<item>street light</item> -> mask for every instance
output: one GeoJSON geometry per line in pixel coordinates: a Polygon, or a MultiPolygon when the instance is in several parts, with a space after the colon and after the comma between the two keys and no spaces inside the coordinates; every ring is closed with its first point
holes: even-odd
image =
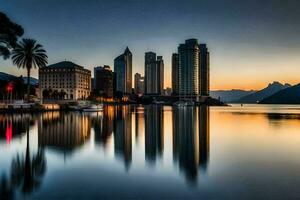
{"type": "Polygon", "coordinates": [[[12,82],[9,82],[6,87],[7,93],[10,94],[10,101],[12,101],[12,95],[13,89],[14,87],[12,82]]]}

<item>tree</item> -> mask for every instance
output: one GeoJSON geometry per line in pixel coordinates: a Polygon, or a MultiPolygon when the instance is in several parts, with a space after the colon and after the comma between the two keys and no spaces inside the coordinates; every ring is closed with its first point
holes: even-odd
{"type": "Polygon", "coordinates": [[[19,42],[14,49],[12,53],[12,57],[13,63],[15,66],[16,64],[18,68],[25,68],[27,71],[27,101],[31,100],[30,99],[30,73],[32,68],[40,68],[46,66],[47,62],[47,58],[46,52],[43,48],[43,46],[37,43],[36,40],[30,39],[21,39],[23,40],[19,42]]]}
{"type": "Polygon", "coordinates": [[[2,57],[5,59],[9,58],[9,57],[11,53],[10,49],[14,48],[16,46],[18,38],[22,36],[24,32],[23,28],[19,25],[11,21],[4,13],[0,12],[0,57],[2,57]]]}

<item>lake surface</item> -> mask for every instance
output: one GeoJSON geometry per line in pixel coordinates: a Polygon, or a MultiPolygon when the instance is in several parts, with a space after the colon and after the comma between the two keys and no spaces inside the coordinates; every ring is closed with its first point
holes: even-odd
{"type": "Polygon", "coordinates": [[[97,199],[101,198],[168,199],[300,199],[300,106],[280,106],[234,105],[230,107],[196,107],[178,108],[155,106],[136,107],[132,106],[106,107],[101,113],[53,112],[38,114],[0,114],[0,199],[97,199]]]}

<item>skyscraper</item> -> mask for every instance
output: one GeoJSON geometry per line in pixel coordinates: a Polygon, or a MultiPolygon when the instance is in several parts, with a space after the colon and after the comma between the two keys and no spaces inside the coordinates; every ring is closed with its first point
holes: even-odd
{"type": "Polygon", "coordinates": [[[189,96],[197,96],[199,93],[199,88],[198,90],[199,84],[199,48],[198,41],[195,39],[188,39],[190,40],[186,40],[184,44],[180,44],[178,48],[179,58],[179,67],[178,71],[179,85],[179,93],[180,95],[189,96]]]}
{"type": "Polygon", "coordinates": [[[180,44],[178,48],[178,54],[172,54],[172,81],[173,93],[176,95],[197,97],[198,96],[209,96],[209,53],[207,49],[206,44],[199,44],[197,39],[187,39],[184,44],[180,44]]]}
{"type": "Polygon", "coordinates": [[[209,87],[210,89],[209,80],[209,74],[210,62],[210,58],[208,50],[206,44],[200,44],[200,54],[199,59],[200,57],[199,72],[199,92],[201,96],[209,96],[209,87]]]}
{"type": "Polygon", "coordinates": [[[179,93],[179,87],[178,89],[179,81],[178,73],[179,67],[179,57],[178,53],[173,53],[172,56],[172,91],[173,89],[172,94],[174,95],[178,95],[179,93]]]}
{"type": "Polygon", "coordinates": [[[134,76],[134,84],[135,94],[140,95],[144,93],[144,77],[141,76],[141,74],[137,73],[134,76]]]}
{"type": "Polygon", "coordinates": [[[157,65],[158,71],[157,69],[158,73],[157,75],[158,81],[158,86],[157,84],[158,94],[163,95],[164,93],[164,64],[163,57],[161,56],[157,56],[156,67],[157,65]]]}
{"type": "Polygon", "coordinates": [[[94,74],[95,90],[96,94],[109,98],[113,97],[113,73],[109,66],[107,65],[102,66],[104,67],[95,67],[94,70],[94,74]]]}
{"type": "Polygon", "coordinates": [[[131,94],[132,92],[132,54],[129,49],[128,47],[127,47],[124,53],[114,59],[114,71],[116,74],[116,91],[121,92],[125,94],[131,94]]]}
{"type": "Polygon", "coordinates": [[[145,93],[148,94],[157,94],[161,95],[163,93],[164,77],[164,64],[162,56],[158,56],[156,59],[156,54],[153,52],[146,52],[145,55],[145,93]]]}

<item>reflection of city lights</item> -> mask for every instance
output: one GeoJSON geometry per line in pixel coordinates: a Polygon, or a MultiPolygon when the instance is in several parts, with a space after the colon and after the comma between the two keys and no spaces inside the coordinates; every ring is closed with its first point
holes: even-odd
{"type": "Polygon", "coordinates": [[[12,122],[10,121],[11,122],[7,122],[6,133],[6,140],[7,144],[10,144],[12,137],[12,122]]]}

